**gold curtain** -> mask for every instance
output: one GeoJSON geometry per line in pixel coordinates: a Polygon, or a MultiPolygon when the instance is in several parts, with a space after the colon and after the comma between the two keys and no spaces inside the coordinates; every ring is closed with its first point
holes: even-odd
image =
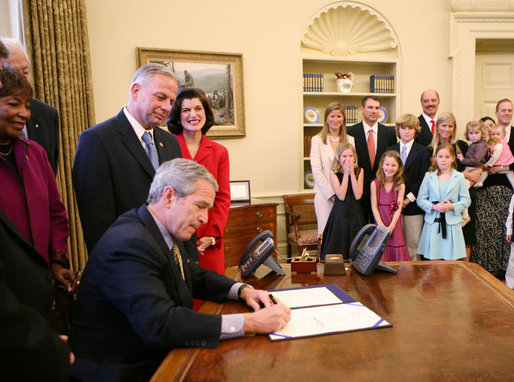
{"type": "Polygon", "coordinates": [[[85,0],[22,0],[23,26],[25,43],[31,59],[34,82],[35,97],[57,108],[60,119],[60,150],[57,180],[60,194],[68,213],[70,229],[70,237],[68,241],[68,251],[72,268],[76,270],[87,263],[87,251],[83,238],[77,206],[73,192],[71,172],[78,139],[81,132],[94,124],[94,109],[88,36],[85,4],[85,0]]]}

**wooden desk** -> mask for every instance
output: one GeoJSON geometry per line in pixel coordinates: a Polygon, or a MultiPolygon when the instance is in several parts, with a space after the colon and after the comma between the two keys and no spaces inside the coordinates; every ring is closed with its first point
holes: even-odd
{"type": "MultiPolygon", "coordinates": [[[[198,381],[385,381],[505,381],[514,379],[514,293],[476,264],[464,262],[433,262],[389,263],[398,271],[398,275],[379,273],[365,277],[350,269],[345,276],[323,277],[319,266],[318,275],[291,275],[286,264],[287,276],[272,276],[260,280],[253,278],[247,281],[257,287],[268,289],[334,283],[391,323],[394,327],[277,342],[270,342],[264,335],[223,341],[217,349],[178,349],[171,351],[151,381],[177,380],[198,381]]],[[[230,313],[244,311],[240,303],[230,302],[220,305],[210,303],[204,306],[206,312],[230,313]]],[[[230,269],[231,274],[235,274],[235,269],[230,269]]]]}
{"type": "Polygon", "coordinates": [[[266,230],[273,232],[275,244],[277,243],[277,203],[257,203],[250,205],[237,205],[231,206],[226,226],[224,231],[225,265],[226,268],[237,265],[239,265],[241,256],[245,248],[256,235],[266,230]]]}

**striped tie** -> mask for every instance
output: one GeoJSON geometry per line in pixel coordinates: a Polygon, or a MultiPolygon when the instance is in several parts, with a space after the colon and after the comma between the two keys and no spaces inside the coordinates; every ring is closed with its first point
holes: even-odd
{"type": "Polygon", "coordinates": [[[180,270],[181,275],[183,280],[185,280],[182,258],[178,246],[174,240],[172,248],[172,252],[174,259],[180,270]]]}

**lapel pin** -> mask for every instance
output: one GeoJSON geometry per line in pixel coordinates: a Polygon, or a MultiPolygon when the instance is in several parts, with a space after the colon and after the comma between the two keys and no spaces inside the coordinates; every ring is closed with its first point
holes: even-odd
{"type": "Polygon", "coordinates": [[[39,126],[36,122],[35,127],[36,128],[40,127],[39,126]]]}
{"type": "Polygon", "coordinates": [[[162,149],[164,146],[162,142],[159,142],[159,145],[162,149]]]}

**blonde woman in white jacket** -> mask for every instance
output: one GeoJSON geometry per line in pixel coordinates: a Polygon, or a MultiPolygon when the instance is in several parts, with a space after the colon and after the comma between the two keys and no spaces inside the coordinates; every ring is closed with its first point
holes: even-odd
{"type": "Polygon", "coordinates": [[[312,138],[310,157],[311,167],[315,182],[314,190],[315,192],[315,209],[318,225],[318,234],[322,234],[326,224],[334,202],[335,192],[330,184],[329,178],[329,174],[333,161],[336,147],[341,143],[348,142],[355,147],[354,138],[346,134],[346,117],[343,105],[334,101],[326,107],[324,115],[324,125],[320,132],[312,138]]]}

